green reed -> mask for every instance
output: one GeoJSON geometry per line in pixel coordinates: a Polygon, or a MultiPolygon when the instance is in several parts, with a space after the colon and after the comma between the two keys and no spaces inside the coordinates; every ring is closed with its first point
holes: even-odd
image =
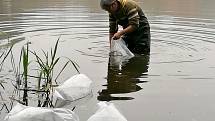
{"type": "Polygon", "coordinates": [[[29,46],[27,42],[27,45],[26,50],[23,46],[22,51],[22,55],[21,53],[22,57],[22,61],[23,69],[23,75],[22,73],[24,84],[24,88],[23,97],[23,101],[25,105],[28,105],[28,97],[27,99],[28,95],[28,72],[29,58],[29,46]]]}
{"type": "MultiPolygon", "coordinates": [[[[38,100],[38,106],[46,107],[51,106],[49,107],[53,107],[52,103],[53,101],[53,87],[57,85],[58,85],[57,80],[58,78],[70,63],[71,63],[78,73],[80,73],[78,69],[78,64],[72,61],[71,59],[67,58],[66,57],[67,61],[60,67],[62,67],[58,73],[54,73],[56,65],[58,65],[60,60],[64,58],[65,60],[65,57],[58,57],[56,56],[58,47],[59,45],[59,39],[60,39],[59,37],[54,47],[54,49],[50,48],[52,49],[48,52],[46,52],[42,50],[43,53],[41,57],[37,52],[28,50],[28,44],[27,47],[27,51],[23,51],[23,70],[24,80],[27,79],[26,84],[28,80],[29,81],[31,81],[26,78],[30,76],[32,78],[37,79],[37,89],[32,90],[32,89],[27,91],[35,91],[39,94],[40,92],[40,98],[41,96],[43,100],[38,100]],[[37,76],[31,75],[32,76],[28,75],[28,73],[29,63],[27,58],[29,58],[28,51],[35,57],[35,61],[38,66],[37,65],[38,68],[34,70],[37,70],[37,76]]],[[[27,87],[29,85],[25,85],[25,90],[27,87]]]]}
{"type": "MultiPolygon", "coordinates": [[[[13,49],[12,50],[13,45],[6,51],[4,53],[0,54],[0,69],[2,69],[2,66],[7,59],[9,58],[11,63],[13,73],[14,73],[12,78],[11,80],[12,84],[15,88],[12,95],[13,96],[11,99],[25,105],[29,105],[29,92],[34,93],[36,97],[37,95],[38,101],[37,107],[54,107],[52,103],[53,101],[53,95],[54,87],[58,85],[57,81],[58,79],[62,74],[62,73],[68,66],[70,64],[74,67],[77,72],[80,73],[78,69],[79,67],[77,63],[66,57],[59,57],[57,56],[57,52],[59,44],[59,41],[60,37],[59,37],[53,49],[52,47],[51,50],[46,52],[42,49],[42,54],[35,51],[30,50],[30,47],[29,42],[23,46],[20,52],[21,52],[19,56],[18,65],[16,64],[17,60],[14,58],[13,49]],[[35,79],[36,81],[36,88],[33,88],[31,84],[29,83],[35,83],[35,79]],[[56,71],[56,67],[58,64],[57,73],[56,71]],[[61,68],[59,70],[59,64],[61,68]],[[13,95],[17,95],[19,97],[17,97],[13,95]]],[[[7,88],[0,81],[0,85],[3,89],[7,88]]]]}
{"type": "MultiPolygon", "coordinates": [[[[51,50],[46,52],[42,49],[42,55],[39,53],[35,51],[30,50],[30,47],[29,42],[23,46],[20,52],[21,52],[19,56],[18,65],[15,63],[17,62],[15,58],[14,59],[13,48],[13,43],[10,44],[9,37],[6,33],[0,31],[0,36],[6,36],[8,39],[8,43],[5,48],[8,48],[0,54],[0,72],[2,71],[3,65],[7,59],[10,59],[11,64],[12,68],[13,76],[11,80],[12,84],[15,88],[12,95],[11,99],[25,105],[29,105],[29,92],[31,92],[36,93],[38,100],[38,107],[49,107],[47,106],[53,107],[53,95],[52,95],[54,90],[53,88],[58,85],[57,81],[59,77],[60,77],[62,73],[68,66],[70,64],[74,67],[77,72],[80,73],[78,69],[79,68],[78,64],[73,61],[67,57],[59,57],[57,56],[57,52],[59,44],[59,42],[60,36],[58,39],[53,49],[51,47],[51,50]],[[28,83],[34,82],[36,80],[37,84],[36,88],[32,88],[32,87],[33,86],[28,83]],[[58,69],[57,67],[58,71],[56,74],[55,69],[58,64],[62,68],[58,69]],[[64,63],[63,64],[59,62],[63,59],[67,60],[62,62],[64,63]],[[16,96],[13,95],[18,95],[18,99],[16,96]],[[31,65],[33,65],[33,69],[32,67],[31,65]],[[9,48],[7,47],[10,46],[9,48]]],[[[3,89],[7,88],[0,81],[0,86],[3,89]]],[[[1,98],[4,98],[1,96],[0,94],[1,98]]],[[[6,106],[6,104],[3,105],[6,106]]]]}

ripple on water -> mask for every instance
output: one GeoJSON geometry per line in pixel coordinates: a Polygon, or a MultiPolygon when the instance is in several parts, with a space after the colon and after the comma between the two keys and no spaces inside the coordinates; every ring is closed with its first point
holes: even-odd
{"type": "MultiPolygon", "coordinates": [[[[60,34],[62,35],[69,36],[71,38],[93,38],[104,35],[105,30],[106,31],[107,24],[106,14],[102,13],[103,14],[91,12],[88,10],[90,9],[85,6],[74,6],[71,4],[70,6],[54,7],[55,6],[42,8],[26,9],[19,13],[4,14],[0,14],[1,18],[6,20],[2,20],[0,21],[1,27],[0,25],[0,30],[3,31],[9,35],[11,35],[10,40],[14,42],[17,42],[25,40],[25,39],[30,37],[31,38],[35,36],[55,36],[60,34]],[[17,40],[18,37],[18,41],[17,40]]],[[[7,38],[0,37],[1,42],[0,44],[3,45],[8,42],[7,38]]]]}
{"type": "Polygon", "coordinates": [[[215,42],[215,40],[214,42],[215,36],[214,32],[215,28],[214,20],[209,19],[191,18],[178,17],[168,16],[157,16],[149,18],[151,22],[152,44],[152,57],[153,55],[158,59],[152,62],[153,63],[176,63],[193,62],[200,61],[205,59],[204,53],[210,51],[214,50],[213,46],[212,46],[215,42]]]}

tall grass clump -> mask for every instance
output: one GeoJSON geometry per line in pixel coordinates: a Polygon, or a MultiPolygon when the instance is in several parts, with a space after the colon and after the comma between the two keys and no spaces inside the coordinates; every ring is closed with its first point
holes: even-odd
{"type": "MultiPolygon", "coordinates": [[[[14,45],[12,44],[7,44],[4,51],[1,48],[0,57],[0,72],[3,72],[3,65],[6,63],[11,63],[11,65],[13,74],[10,75],[11,79],[0,79],[6,81],[10,80],[15,90],[11,89],[8,90],[13,90],[10,99],[14,101],[14,100],[18,102],[27,106],[30,102],[30,96],[33,92],[34,100],[36,96],[37,106],[40,107],[54,107],[53,102],[53,95],[54,87],[58,85],[58,79],[61,75],[64,70],[70,65],[72,65],[78,73],[80,73],[78,69],[79,67],[77,63],[66,57],[61,57],[57,56],[58,47],[59,45],[59,41],[60,37],[59,37],[53,49],[52,47],[51,50],[47,51],[42,50],[42,54],[35,51],[30,50],[30,47],[29,42],[23,46],[20,52],[18,61],[14,56],[13,51],[13,49],[14,45]],[[36,86],[35,88],[33,85],[34,83],[36,86]],[[11,60],[9,61],[6,60],[11,60]]],[[[9,89],[4,84],[0,80],[0,90],[9,89]]],[[[9,40],[9,36],[5,33],[0,31],[0,36],[7,36],[8,40],[8,43],[10,43],[9,40]]],[[[6,104],[4,103],[2,108],[0,110],[2,110],[5,106],[8,111],[9,111],[6,104]]],[[[0,100],[4,100],[2,95],[1,91],[0,92],[0,100]]],[[[11,105],[13,105],[12,102],[11,105]]]]}
{"type": "Polygon", "coordinates": [[[58,78],[66,67],[70,63],[74,66],[77,72],[79,73],[77,66],[77,64],[70,60],[70,59],[62,65],[62,67],[59,72],[55,77],[54,75],[54,71],[55,67],[58,63],[62,57],[57,57],[56,55],[58,47],[59,41],[59,37],[55,45],[54,49],[51,49],[50,53],[48,52],[43,51],[43,57],[40,57],[35,51],[31,53],[36,57],[36,61],[39,66],[39,71],[38,86],[38,90],[41,90],[45,92],[46,93],[42,95],[42,98],[46,98],[45,99],[43,103],[39,103],[38,106],[46,107],[49,106],[53,106],[52,103],[53,99],[53,95],[49,96],[51,95],[49,94],[53,92],[53,87],[56,85],[58,85],[57,80],[58,78]],[[42,88],[43,89],[39,89],[40,86],[41,88],[41,83],[43,83],[42,88]],[[40,81],[44,80],[43,81],[43,82],[40,81]],[[44,58],[46,59],[43,59],[44,58]]]}
{"type": "Polygon", "coordinates": [[[54,107],[53,103],[52,105],[53,99],[53,95],[54,87],[58,85],[57,81],[59,77],[62,73],[68,66],[70,64],[74,67],[77,72],[79,73],[78,66],[78,64],[66,57],[59,57],[57,56],[57,52],[59,44],[59,37],[53,49],[51,47],[51,50],[46,52],[42,49],[42,54],[38,54],[38,52],[30,50],[29,44],[25,44],[27,46],[22,48],[20,56],[19,65],[16,70],[16,79],[17,85],[15,86],[16,88],[19,92],[19,94],[23,94],[22,98],[19,97],[17,101],[25,105],[29,104],[28,96],[29,92],[34,93],[36,94],[38,99],[37,106],[40,107],[54,107]],[[36,84],[37,84],[36,88],[34,88],[28,83],[35,83],[35,79],[37,81],[36,84]],[[63,59],[66,59],[63,64],[59,61],[63,59]],[[60,64],[60,69],[55,67],[60,64]],[[33,57],[33,61],[29,59],[33,57]],[[58,71],[57,73],[55,69],[59,70],[58,71]],[[33,74],[30,72],[34,71],[34,73],[33,74]],[[32,67],[31,65],[33,65],[33,69],[32,67]]]}

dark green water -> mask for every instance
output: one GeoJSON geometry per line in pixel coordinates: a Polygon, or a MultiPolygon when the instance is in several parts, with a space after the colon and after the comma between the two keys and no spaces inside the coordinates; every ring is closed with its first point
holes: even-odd
{"type": "MultiPolygon", "coordinates": [[[[136,0],[143,9],[150,22],[152,39],[150,56],[138,57],[134,58],[119,71],[115,68],[109,65],[109,58],[108,54],[109,50],[108,35],[108,17],[106,12],[99,9],[99,0],[12,0],[0,0],[0,30],[9,34],[11,41],[16,43],[13,51],[19,52],[21,47],[29,40],[31,43],[31,49],[38,50],[44,49],[49,50],[61,35],[58,54],[62,56],[66,56],[77,62],[80,67],[80,72],[85,74],[93,80],[93,98],[77,107],[76,112],[80,117],[81,121],[86,121],[96,110],[96,103],[100,100],[106,100],[114,103],[129,121],[214,121],[215,105],[215,71],[215,33],[215,22],[214,7],[215,1],[211,0],[136,0]]],[[[6,95],[4,100],[0,100],[0,104],[9,101],[7,96],[10,95],[11,87],[4,90],[0,88],[1,93],[6,95]]],[[[75,70],[67,70],[60,79],[61,82],[75,74],[75,70]]],[[[7,38],[0,36],[0,43],[1,47],[7,43],[7,38]]],[[[0,120],[2,120],[6,114],[5,108],[1,111],[0,120]]],[[[0,72],[6,74],[7,70],[0,72]]],[[[6,85],[11,85],[8,81],[6,85]]]]}

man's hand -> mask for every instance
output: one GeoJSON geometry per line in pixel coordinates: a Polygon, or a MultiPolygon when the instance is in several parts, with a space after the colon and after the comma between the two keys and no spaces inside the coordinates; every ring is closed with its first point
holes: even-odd
{"type": "Polygon", "coordinates": [[[128,27],[118,32],[113,35],[113,39],[115,40],[119,39],[122,35],[130,33],[134,31],[135,31],[136,28],[134,27],[136,26],[130,25],[128,27]]]}
{"type": "Polygon", "coordinates": [[[120,32],[115,33],[113,36],[114,41],[115,40],[119,39],[122,35],[122,33],[120,32]]]}

